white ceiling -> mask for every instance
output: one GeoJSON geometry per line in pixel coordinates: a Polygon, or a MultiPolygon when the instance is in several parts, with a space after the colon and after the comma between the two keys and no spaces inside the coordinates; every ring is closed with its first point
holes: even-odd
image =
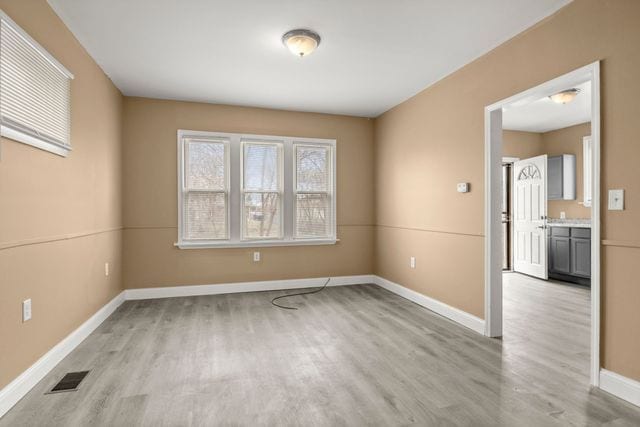
{"type": "Polygon", "coordinates": [[[125,95],[375,117],[553,13],[572,0],[226,0],[49,0],[50,4],[78,39],[125,95]],[[321,35],[322,41],[317,51],[307,58],[295,58],[281,43],[282,33],[298,27],[313,29],[321,35]]]}
{"type": "Polygon", "coordinates": [[[559,104],[546,97],[526,104],[504,109],[503,114],[503,129],[542,133],[567,127],[587,122],[591,120],[591,83],[587,82],[573,87],[580,89],[580,91],[574,100],[567,104],[559,104]]]}

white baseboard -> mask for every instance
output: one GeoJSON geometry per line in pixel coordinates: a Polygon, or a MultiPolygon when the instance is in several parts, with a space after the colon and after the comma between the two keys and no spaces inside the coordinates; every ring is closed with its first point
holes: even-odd
{"type": "Polygon", "coordinates": [[[600,388],[605,391],[613,395],[629,402],[640,407],[640,382],[631,379],[610,371],[601,368],[600,373],[600,388]]]}
{"type": "Polygon", "coordinates": [[[123,291],[104,306],[80,326],[52,348],[30,367],[0,391],[0,418],[8,411],[66,356],[73,350],[106,319],[125,301],[125,293],[123,291]]]}
{"type": "Polygon", "coordinates": [[[450,306],[438,300],[429,297],[383,278],[375,275],[375,284],[434,312],[474,331],[480,334],[485,334],[485,321],[460,309],[450,306]]]}
{"type": "MultiPolygon", "coordinates": [[[[227,284],[203,285],[161,287],[129,289],[125,290],[126,296],[126,300],[133,300],[163,298],[236,293],[281,290],[318,287],[323,285],[328,277],[319,278],[281,280],[231,283],[227,284]]],[[[361,275],[359,276],[341,276],[331,277],[328,286],[338,286],[371,283],[375,283],[375,276],[371,275],[361,275]]]]}

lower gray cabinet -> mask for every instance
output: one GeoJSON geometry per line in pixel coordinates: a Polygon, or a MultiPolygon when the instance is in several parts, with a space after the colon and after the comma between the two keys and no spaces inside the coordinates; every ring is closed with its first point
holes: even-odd
{"type": "Polygon", "coordinates": [[[591,268],[591,244],[590,239],[576,238],[571,238],[571,265],[570,274],[587,278],[590,278],[591,268]]]}
{"type": "Polygon", "coordinates": [[[590,229],[586,228],[554,227],[552,225],[549,230],[549,277],[584,285],[590,285],[591,261],[591,250],[590,229]]]}

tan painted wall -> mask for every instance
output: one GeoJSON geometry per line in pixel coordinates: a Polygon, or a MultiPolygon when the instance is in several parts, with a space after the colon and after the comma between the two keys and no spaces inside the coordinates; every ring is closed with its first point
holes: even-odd
{"type": "Polygon", "coordinates": [[[503,157],[514,157],[524,159],[534,157],[543,154],[544,152],[542,137],[541,133],[521,131],[503,130],[503,148],[502,153],[503,157]]]}
{"type": "Polygon", "coordinates": [[[591,209],[580,204],[583,200],[584,196],[583,173],[584,169],[583,162],[583,137],[590,135],[590,122],[543,133],[516,131],[507,130],[503,131],[503,156],[514,157],[524,159],[544,154],[551,156],[563,154],[574,154],[576,158],[576,200],[548,200],[548,216],[552,218],[560,218],[560,214],[563,210],[568,218],[591,218],[591,209]]]}
{"type": "Polygon", "coordinates": [[[125,287],[130,288],[239,282],[246,281],[366,274],[372,273],[374,208],[373,171],[373,121],[362,118],[194,103],[132,98],[125,98],[124,156],[125,287]],[[217,249],[179,250],[172,245],[177,239],[177,182],[176,133],[178,129],[332,138],[337,139],[337,215],[339,244],[329,246],[261,248],[262,262],[254,263],[251,256],[254,249],[217,249]]]}
{"type": "Polygon", "coordinates": [[[640,193],[640,170],[636,165],[640,152],[640,145],[635,143],[640,132],[640,121],[636,119],[640,87],[637,81],[640,65],[637,43],[640,38],[640,2],[635,0],[576,0],[551,17],[382,115],[375,121],[377,238],[376,274],[436,297],[444,302],[483,317],[483,161],[484,107],[596,60],[602,60],[602,98],[603,188],[626,188],[626,210],[621,212],[602,211],[604,244],[603,275],[603,367],[640,380],[640,341],[636,332],[640,327],[640,311],[630,289],[637,281],[632,273],[640,261],[640,208],[637,198],[640,193]],[[424,256],[417,258],[418,265],[429,263],[430,271],[409,269],[408,250],[415,247],[424,256]],[[456,193],[455,184],[463,181],[470,182],[472,191],[467,194],[456,193]],[[440,262],[431,263],[423,257],[436,253],[440,262]],[[392,249],[404,247],[402,254],[392,249]]]}
{"type": "Polygon", "coordinates": [[[7,384],[103,306],[122,290],[121,271],[121,116],[122,96],[58,18],[44,0],[17,1],[0,0],[0,8],[76,75],[72,85],[72,152],[67,159],[3,138],[0,143],[0,388],[7,384]],[[21,302],[28,298],[32,299],[33,319],[25,323],[21,322],[21,302]],[[111,261],[111,275],[105,278],[103,264],[111,261]]]}
{"type": "Polygon", "coordinates": [[[548,216],[554,218],[560,218],[560,212],[564,211],[567,218],[591,218],[591,209],[580,204],[584,198],[584,187],[583,178],[584,174],[583,155],[583,137],[591,134],[591,127],[590,123],[584,123],[578,125],[544,133],[542,134],[543,152],[551,156],[563,154],[574,154],[576,157],[576,200],[552,200],[548,201],[548,216]]]}

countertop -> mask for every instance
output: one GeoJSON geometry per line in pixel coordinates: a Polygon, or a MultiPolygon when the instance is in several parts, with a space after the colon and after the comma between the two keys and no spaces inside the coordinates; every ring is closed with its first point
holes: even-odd
{"type": "Polygon", "coordinates": [[[591,228],[591,219],[561,219],[549,218],[546,224],[550,227],[563,227],[584,228],[591,228]]]}

